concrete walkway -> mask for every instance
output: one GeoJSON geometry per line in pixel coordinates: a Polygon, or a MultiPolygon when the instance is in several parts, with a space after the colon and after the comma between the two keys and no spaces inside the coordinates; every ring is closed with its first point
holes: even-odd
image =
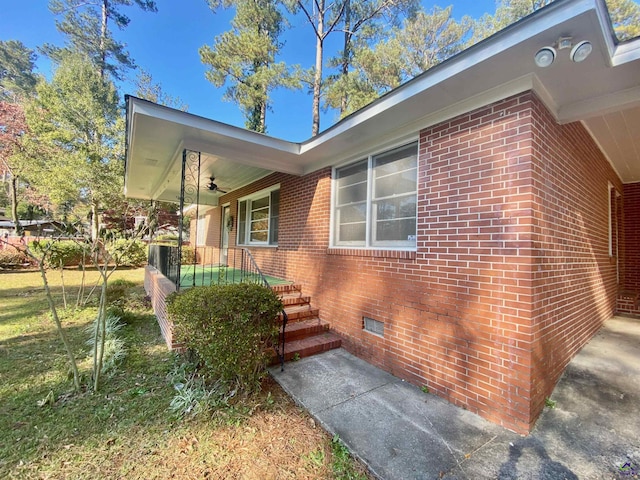
{"type": "Polygon", "coordinates": [[[331,434],[337,434],[355,456],[365,463],[376,477],[389,480],[430,479],[611,479],[640,477],[640,320],[617,317],[610,320],[569,365],[551,397],[557,403],[554,409],[545,409],[531,435],[522,437],[486,421],[478,416],[448,403],[376,368],[340,349],[286,364],[284,373],[275,367],[271,373],[287,392],[301,405],[331,434]]]}

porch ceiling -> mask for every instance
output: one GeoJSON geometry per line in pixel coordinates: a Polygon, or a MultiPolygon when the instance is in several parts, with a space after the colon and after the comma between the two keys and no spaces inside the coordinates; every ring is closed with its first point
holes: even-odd
{"type": "MultiPolygon", "coordinates": [[[[640,181],[640,89],[640,39],[616,45],[603,0],[567,0],[554,3],[419,76],[306,142],[294,143],[277,139],[130,97],[127,102],[127,159],[125,179],[125,194],[130,197],[177,201],[180,185],[180,161],[184,147],[202,153],[201,183],[205,185],[212,174],[220,188],[231,191],[274,171],[299,175],[355,158],[375,150],[416,136],[421,129],[511,95],[533,89],[560,123],[582,121],[618,173],[623,182],[640,181]],[[532,58],[539,48],[553,44],[562,36],[571,36],[574,42],[589,40],[593,46],[592,54],[582,63],[571,62],[568,50],[559,50],[555,62],[548,68],[537,68],[532,58]]],[[[218,196],[202,189],[201,203],[216,205],[218,196]]]]}

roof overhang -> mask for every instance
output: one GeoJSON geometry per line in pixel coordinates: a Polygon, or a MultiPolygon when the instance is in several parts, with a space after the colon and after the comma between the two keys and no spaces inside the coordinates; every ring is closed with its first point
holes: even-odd
{"type": "MultiPolygon", "coordinates": [[[[318,135],[302,143],[288,142],[127,96],[127,144],[125,194],[130,197],[176,201],[179,195],[182,151],[186,149],[202,153],[202,182],[213,174],[221,188],[231,191],[275,171],[300,175],[353,158],[418,135],[419,130],[490,103],[532,89],[560,123],[582,121],[618,173],[623,182],[640,181],[640,87],[640,39],[622,43],[616,43],[604,0],[559,0],[435,67],[387,94],[318,135]],[[534,62],[534,55],[541,47],[550,45],[566,35],[575,41],[588,40],[594,46],[591,55],[581,63],[572,62],[567,51],[559,51],[555,62],[548,68],[538,68],[534,62]]],[[[201,203],[216,205],[218,195],[210,194],[201,199],[201,203]]]]}

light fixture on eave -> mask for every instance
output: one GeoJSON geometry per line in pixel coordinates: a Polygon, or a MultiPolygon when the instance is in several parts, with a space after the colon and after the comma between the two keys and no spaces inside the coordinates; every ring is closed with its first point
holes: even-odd
{"type": "Polygon", "coordinates": [[[562,36],[551,46],[545,46],[539,49],[534,56],[534,60],[537,66],[543,68],[551,66],[554,62],[557,56],[557,50],[571,49],[569,55],[570,58],[573,62],[578,63],[584,61],[590,54],[593,48],[591,42],[587,41],[581,41],[574,45],[570,36],[562,36]]]}
{"type": "Polygon", "coordinates": [[[556,57],[556,51],[553,47],[547,46],[549,47],[544,47],[538,50],[534,57],[536,65],[540,67],[545,68],[551,65],[554,61],[556,57]]]}
{"type": "Polygon", "coordinates": [[[572,61],[578,63],[583,61],[589,56],[593,49],[592,44],[588,41],[581,41],[572,48],[570,53],[570,57],[572,61]]]}

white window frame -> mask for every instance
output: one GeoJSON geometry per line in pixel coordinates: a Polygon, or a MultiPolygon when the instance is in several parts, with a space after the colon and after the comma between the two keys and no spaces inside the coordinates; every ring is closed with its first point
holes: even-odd
{"type": "Polygon", "coordinates": [[[419,139],[416,138],[372,153],[365,157],[360,157],[333,167],[332,172],[332,194],[331,211],[330,246],[336,248],[362,249],[373,250],[390,250],[417,251],[417,230],[418,218],[417,199],[419,160],[419,139]],[[416,145],[416,233],[413,240],[399,241],[391,241],[377,244],[373,238],[376,213],[374,207],[373,189],[374,183],[374,158],[398,150],[408,147],[414,144],[416,145]],[[339,229],[338,223],[338,186],[337,171],[363,161],[367,161],[367,181],[365,231],[365,241],[345,241],[339,242],[337,238],[339,229]]]}
{"type": "Polygon", "coordinates": [[[209,219],[209,215],[207,213],[203,213],[198,216],[196,220],[196,246],[201,247],[206,246],[207,235],[209,219]]]}
{"type": "Polygon", "coordinates": [[[272,211],[271,196],[273,192],[280,190],[280,183],[246,196],[237,199],[238,208],[237,215],[237,231],[236,244],[240,246],[262,246],[275,247],[278,245],[277,241],[270,244],[270,240],[272,232],[272,226],[271,222],[272,216],[272,211]],[[269,200],[268,214],[267,221],[268,225],[267,232],[267,241],[251,241],[251,221],[250,219],[251,205],[253,201],[264,198],[268,196],[269,200]],[[240,214],[240,204],[243,202],[247,202],[247,218],[244,230],[244,237],[246,238],[241,239],[240,214]]]}

